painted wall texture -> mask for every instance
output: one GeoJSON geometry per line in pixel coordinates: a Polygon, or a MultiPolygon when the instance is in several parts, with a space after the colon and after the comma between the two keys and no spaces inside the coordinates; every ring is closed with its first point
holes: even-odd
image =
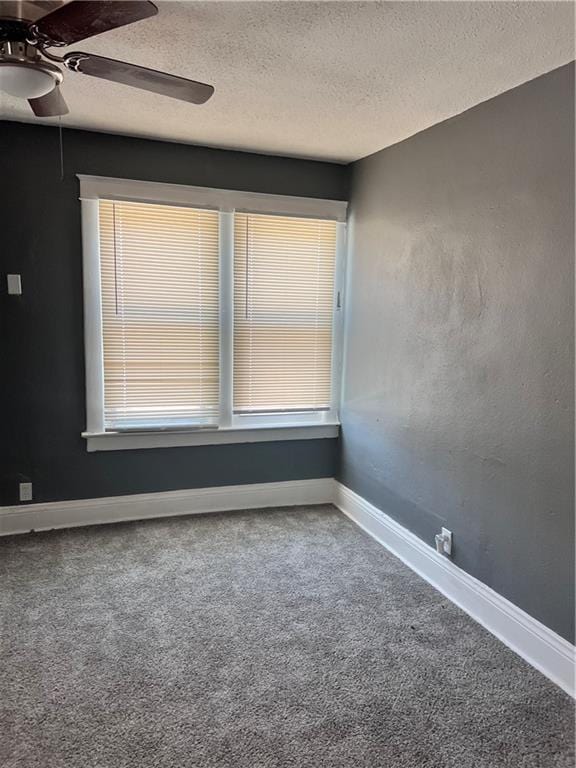
{"type": "Polygon", "coordinates": [[[0,504],[17,503],[19,478],[31,478],[36,502],[177,489],[334,476],[337,440],[312,440],[227,446],[213,446],[88,454],[80,433],[85,427],[81,221],[77,173],[207,186],[280,194],[347,199],[349,170],[344,166],[157,142],[80,131],[64,130],[64,179],[60,179],[60,157],[57,128],[3,122],[0,126],[2,181],[0,196],[1,232],[0,273],[21,273],[24,291],[23,297],[6,296],[5,277],[0,290],[0,395],[5,405],[0,432],[0,504]]]}
{"type": "Polygon", "coordinates": [[[569,640],[574,638],[573,354],[574,222],[574,69],[570,64],[357,163],[353,168],[351,258],[347,296],[347,333],[340,480],[431,544],[443,524],[454,532],[454,562],[569,640]]]}

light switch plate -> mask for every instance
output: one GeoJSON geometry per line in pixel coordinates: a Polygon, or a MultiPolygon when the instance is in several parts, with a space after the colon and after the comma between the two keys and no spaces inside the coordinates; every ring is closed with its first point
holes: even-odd
{"type": "Polygon", "coordinates": [[[17,274],[7,274],[7,286],[8,294],[13,295],[22,295],[22,290],[21,275],[17,274]]]}

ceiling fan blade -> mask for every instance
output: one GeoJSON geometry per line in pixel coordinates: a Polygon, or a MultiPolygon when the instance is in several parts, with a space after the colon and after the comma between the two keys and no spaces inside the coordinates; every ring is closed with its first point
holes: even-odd
{"type": "Polygon", "coordinates": [[[39,117],[47,117],[64,115],[69,112],[67,105],[58,87],[56,87],[51,92],[41,97],[28,100],[31,108],[35,115],[39,117]]]}
{"type": "Polygon", "coordinates": [[[0,0],[0,17],[32,23],[41,17],[55,10],[64,4],[67,0],[0,0]]]}
{"type": "Polygon", "coordinates": [[[73,0],[43,17],[33,26],[33,30],[39,35],[40,39],[45,38],[56,45],[68,45],[104,32],[139,21],[157,14],[159,9],[150,0],[73,0]]]}
{"type": "Polygon", "coordinates": [[[212,95],[214,91],[213,86],[117,60],[85,53],[74,52],[67,54],[64,58],[64,63],[72,71],[115,82],[196,104],[201,104],[207,101],[212,95]]]}

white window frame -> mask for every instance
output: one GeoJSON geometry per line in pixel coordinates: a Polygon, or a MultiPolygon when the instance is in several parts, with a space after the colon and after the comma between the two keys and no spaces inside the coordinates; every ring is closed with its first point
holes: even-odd
{"type": "Polygon", "coordinates": [[[87,424],[82,436],[87,440],[87,451],[116,450],[303,439],[332,438],[338,436],[343,334],[343,300],[346,240],[346,202],[322,199],[287,196],[83,175],[79,174],[82,217],[86,391],[87,424]],[[174,205],[217,210],[219,214],[220,395],[219,425],[178,430],[130,431],[106,431],[104,425],[104,383],[99,231],[99,203],[101,199],[174,205]],[[329,410],[320,412],[279,414],[245,415],[233,414],[234,232],[234,211],[331,219],[337,222],[332,353],[332,396],[329,410]]]}

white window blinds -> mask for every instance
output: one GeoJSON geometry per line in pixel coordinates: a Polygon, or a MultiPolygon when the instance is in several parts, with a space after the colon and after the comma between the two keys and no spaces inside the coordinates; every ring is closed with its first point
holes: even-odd
{"type": "Polygon", "coordinates": [[[169,205],[99,200],[99,214],[104,374],[104,422],[107,429],[167,428],[215,422],[217,418],[219,383],[218,212],[169,205]]]}
{"type": "Polygon", "coordinates": [[[337,222],[316,219],[242,213],[236,213],[234,240],[234,358],[233,389],[234,411],[238,413],[254,413],[326,410],[330,409],[333,301],[337,222]]]}

